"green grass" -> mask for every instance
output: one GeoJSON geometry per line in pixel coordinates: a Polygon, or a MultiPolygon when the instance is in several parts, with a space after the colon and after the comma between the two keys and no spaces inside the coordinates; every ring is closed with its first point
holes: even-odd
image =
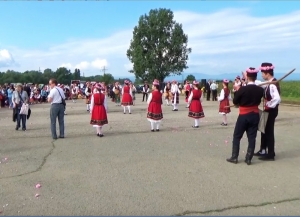
{"type": "MultiPolygon", "coordinates": [[[[291,104],[295,104],[300,105],[300,81],[284,81],[280,82],[281,95],[282,103],[291,104]]],[[[218,94],[219,94],[223,84],[219,83],[219,89],[218,94]]],[[[230,90],[232,90],[232,82],[229,86],[230,90]]]]}

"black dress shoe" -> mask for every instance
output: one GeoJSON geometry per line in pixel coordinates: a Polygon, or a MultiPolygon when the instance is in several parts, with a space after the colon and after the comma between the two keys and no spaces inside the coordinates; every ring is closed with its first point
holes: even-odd
{"type": "Polygon", "coordinates": [[[26,131],[26,128],[22,128],[22,131],[26,131]]]}
{"type": "Polygon", "coordinates": [[[199,128],[199,126],[192,126],[192,128],[199,128]]]}
{"type": "Polygon", "coordinates": [[[266,153],[264,154],[261,153],[261,151],[257,151],[259,152],[254,153],[254,157],[255,156],[263,157],[268,155],[266,153]]]}
{"type": "Polygon", "coordinates": [[[223,126],[227,126],[227,124],[225,123],[220,124],[223,126]]]}
{"type": "Polygon", "coordinates": [[[154,132],[154,129],[152,129],[151,132],[154,132]]]}
{"type": "Polygon", "coordinates": [[[236,158],[231,158],[233,157],[226,159],[226,161],[232,163],[237,164],[238,163],[238,159],[236,158]]]}
{"type": "Polygon", "coordinates": [[[103,134],[99,134],[99,137],[103,137],[104,135],[103,134]]]}
{"type": "Polygon", "coordinates": [[[16,127],[15,130],[18,130],[19,128],[20,127],[16,127]]]}
{"type": "Polygon", "coordinates": [[[264,161],[275,161],[275,158],[274,157],[262,156],[264,157],[260,157],[257,159],[264,161]]]}
{"type": "Polygon", "coordinates": [[[65,137],[63,136],[59,136],[59,138],[63,139],[65,137]]]}
{"type": "Polygon", "coordinates": [[[247,165],[251,165],[251,160],[247,159],[245,159],[245,163],[247,163],[247,165]]]}
{"type": "Polygon", "coordinates": [[[157,129],[156,129],[157,132],[161,130],[157,129]]]}

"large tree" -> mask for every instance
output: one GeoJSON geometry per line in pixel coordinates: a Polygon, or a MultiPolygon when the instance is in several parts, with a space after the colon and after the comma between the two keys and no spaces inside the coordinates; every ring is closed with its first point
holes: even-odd
{"type": "Polygon", "coordinates": [[[133,64],[133,69],[128,72],[134,73],[136,77],[145,80],[151,80],[156,78],[162,81],[171,74],[180,75],[183,70],[188,68],[187,64],[188,56],[192,49],[187,47],[188,40],[188,36],[183,32],[182,25],[174,21],[174,16],[172,11],[168,9],[156,9],[154,10],[150,10],[149,15],[144,15],[140,17],[138,24],[133,31],[133,37],[131,41],[129,49],[127,51],[127,56],[133,64]]]}

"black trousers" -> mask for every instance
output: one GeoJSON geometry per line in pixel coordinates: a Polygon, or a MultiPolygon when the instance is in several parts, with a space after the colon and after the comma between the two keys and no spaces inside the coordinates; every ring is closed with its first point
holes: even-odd
{"type": "Polygon", "coordinates": [[[187,98],[188,100],[188,98],[190,91],[185,91],[186,100],[187,98]]]}
{"type": "MultiPolygon", "coordinates": [[[[233,137],[233,150],[237,150],[237,152],[239,151],[240,145],[240,141],[243,136],[244,132],[246,132],[248,139],[248,152],[254,153],[256,143],[256,139],[259,121],[259,114],[257,113],[252,112],[244,115],[239,115],[235,126],[233,137]]],[[[238,158],[238,153],[237,154],[236,158],[237,156],[238,158]]]]}
{"type": "Polygon", "coordinates": [[[212,101],[217,101],[217,90],[212,90],[212,101]]]}
{"type": "Polygon", "coordinates": [[[207,101],[211,101],[210,100],[211,91],[209,90],[207,90],[207,101]]]}
{"type": "Polygon", "coordinates": [[[267,150],[267,156],[272,158],[275,157],[275,139],[274,130],[275,120],[278,115],[278,105],[276,108],[268,110],[266,111],[269,111],[268,119],[266,124],[265,133],[261,133],[261,144],[260,151],[263,149],[267,150]]]}
{"type": "Polygon", "coordinates": [[[143,102],[145,99],[146,96],[146,102],[148,98],[148,93],[143,93],[143,102]]]}

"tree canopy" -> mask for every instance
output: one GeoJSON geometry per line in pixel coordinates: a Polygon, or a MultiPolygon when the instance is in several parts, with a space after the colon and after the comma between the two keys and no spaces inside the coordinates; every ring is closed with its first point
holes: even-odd
{"type": "Polygon", "coordinates": [[[133,37],[130,43],[130,47],[127,51],[127,56],[133,64],[133,69],[128,72],[134,73],[136,77],[145,80],[151,80],[155,78],[162,81],[171,74],[176,75],[180,75],[183,70],[188,68],[187,63],[189,53],[191,53],[191,48],[187,48],[188,36],[183,32],[182,25],[174,21],[174,16],[172,11],[168,9],[158,9],[150,10],[149,15],[142,15],[139,19],[138,25],[133,29],[133,37]]]}
{"type": "MultiPolygon", "coordinates": [[[[5,72],[0,72],[0,84],[11,83],[27,83],[44,84],[48,84],[50,78],[54,78],[58,80],[59,83],[66,84],[70,84],[71,80],[78,80],[89,81],[104,82],[107,84],[114,82],[116,80],[113,76],[112,74],[106,73],[103,75],[99,75],[87,77],[80,76],[80,69],[75,69],[74,73],[73,73],[68,69],[64,67],[60,67],[55,71],[50,70],[52,69],[46,69],[42,72],[34,70],[22,72],[18,72],[13,70],[8,70],[5,72]]],[[[123,79],[119,79],[116,81],[122,82],[125,80],[123,79]]]]}
{"type": "Polygon", "coordinates": [[[192,81],[196,80],[195,76],[191,74],[187,76],[185,80],[188,81],[192,81]]]}

